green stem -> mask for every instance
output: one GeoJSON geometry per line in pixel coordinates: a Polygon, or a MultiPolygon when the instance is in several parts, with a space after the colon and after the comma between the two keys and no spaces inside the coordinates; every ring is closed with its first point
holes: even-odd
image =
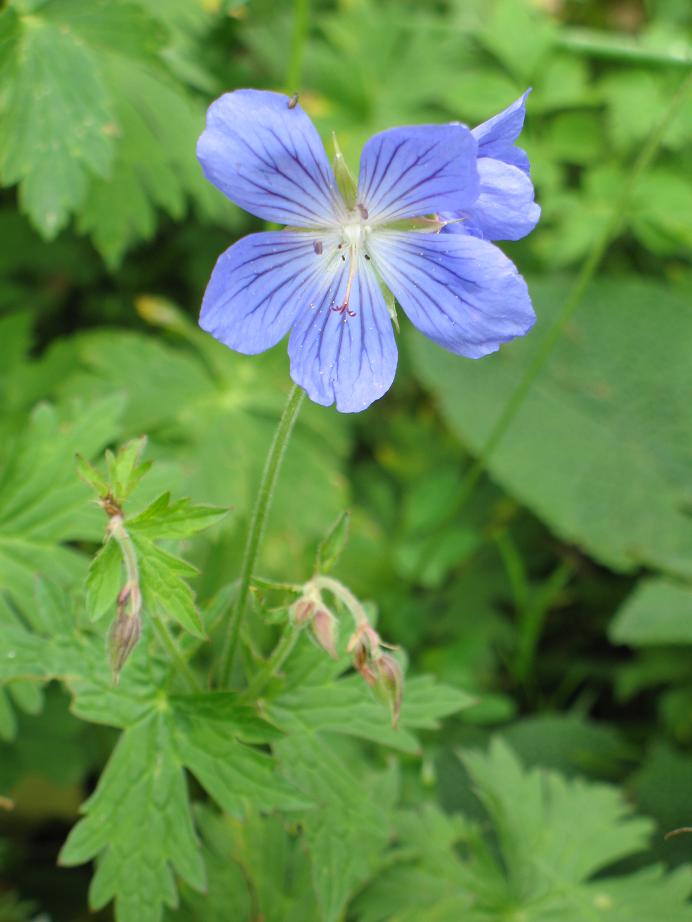
{"type": "Polygon", "coordinates": [[[237,593],[229,618],[220,661],[218,675],[221,687],[228,687],[230,684],[236,648],[248,598],[250,583],[258,554],[280,469],[289,439],[305,395],[302,389],[295,384],[291,390],[268,453],[261,478],[254,510],[248,532],[240,573],[237,593]]]}
{"type": "Polygon", "coordinates": [[[319,591],[324,590],[329,592],[343,603],[353,618],[355,624],[358,626],[370,623],[364,608],[357,598],[340,582],[328,576],[319,575],[314,577],[310,581],[309,585],[313,586],[319,591]]]}
{"type": "Polygon", "coordinates": [[[154,627],[161,641],[181,675],[183,675],[191,689],[196,692],[202,692],[202,685],[194,673],[165,623],[159,617],[154,617],[152,620],[154,627]]]}
{"type": "Polygon", "coordinates": [[[294,0],[294,13],[289,62],[287,72],[287,92],[294,93],[300,89],[302,74],[303,53],[309,22],[309,10],[310,4],[309,0],[294,0]]]}
{"type": "Polygon", "coordinates": [[[117,543],[122,554],[126,576],[125,587],[128,591],[127,614],[131,617],[139,618],[142,606],[142,599],[139,578],[139,570],[136,549],[132,540],[125,526],[122,514],[118,512],[109,519],[108,532],[117,543]]]}
{"type": "Polygon", "coordinates": [[[574,53],[631,63],[649,64],[681,67],[689,67],[692,57],[692,48],[683,36],[675,43],[669,43],[664,47],[657,47],[652,43],[647,43],[631,37],[592,29],[581,28],[561,29],[557,36],[557,45],[574,53]]]}
{"type": "Polygon", "coordinates": [[[600,265],[610,244],[620,229],[637,183],[656,155],[668,127],[684,100],[688,90],[692,84],[691,74],[682,83],[637,158],[626,180],[603,232],[596,240],[556,318],[495,423],[487,439],[462,484],[454,508],[456,512],[468,501],[487,464],[489,457],[503,438],[535,379],[541,370],[578,306],[587,288],[600,265]]]}
{"type": "Polygon", "coordinates": [[[262,669],[254,676],[243,695],[249,699],[256,700],[269,682],[278,672],[292,651],[298,638],[300,631],[294,624],[288,624],[284,630],[274,650],[262,669]]]}

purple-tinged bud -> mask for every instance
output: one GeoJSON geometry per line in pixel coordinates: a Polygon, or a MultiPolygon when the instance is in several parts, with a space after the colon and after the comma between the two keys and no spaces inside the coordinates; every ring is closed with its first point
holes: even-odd
{"type": "Polygon", "coordinates": [[[141,633],[141,619],[138,614],[128,614],[125,610],[125,604],[119,604],[117,617],[111,629],[109,642],[111,666],[115,684],[117,684],[123,667],[139,640],[141,633]]]}
{"type": "Polygon", "coordinates": [[[323,648],[332,658],[337,659],[338,657],[336,646],[337,622],[334,616],[326,608],[319,608],[315,613],[310,625],[314,637],[319,646],[323,648]]]}
{"type": "Polygon", "coordinates": [[[291,609],[291,615],[293,622],[297,627],[301,627],[311,621],[316,611],[316,604],[313,599],[302,597],[294,603],[291,609]]]}
{"type": "Polygon", "coordinates": [[[354,654],[354,660],[358,661],[364,657],[368,659],[377,655],[380,648],[381,639],[379,635],[369,623],[364,622],[359,625],[354,633],[349,640],[347,647],[347,651],[354,654]]]}
{"type": "Polygon", "coordinates": [[[393,726],[396,727],[398,722],[403,694],[404,679],[401,667],[397,660],[389,654],[383,654],[373,662],[373,669],[376,674],[375,690],[386,700],[390,708],[393,726]]]}

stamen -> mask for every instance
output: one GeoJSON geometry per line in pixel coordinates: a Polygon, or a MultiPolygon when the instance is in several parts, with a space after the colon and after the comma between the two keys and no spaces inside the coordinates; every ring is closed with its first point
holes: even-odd
{"type": "MultiPolygon", "coordinates": [[[[356,312],[349,309],[349,304],[352,286],[355,275],[356,267],[356,261],[352,248],[351,255],[351,259],[347,284],[344,301],[340,306],[333,305],[330,309],[343,315],[346,314],[350,317],[356,317],[356,312]]],[[[342,259],[346,259],[342,254],[342,259]]]]}

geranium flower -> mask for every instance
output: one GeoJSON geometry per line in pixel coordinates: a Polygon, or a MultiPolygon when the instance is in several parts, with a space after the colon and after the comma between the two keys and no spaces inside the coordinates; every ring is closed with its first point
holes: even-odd
{"type": "Polygon", "coordinates": [[[231,246],[218,260],[203,299],[200,325],[214,337],[236,351],[252,355],[273,347],[289,332],[290,376],[318,403],[349,413],[363,410],[390,389],[397,365],[397,347],[382,284],[387,286],[415,326],[435,342],[457,354],[477,358],[497,350],[501,344],[527,332],[535,320],[526,285],[512,263],[491,243],[463,234],[442,234],[435,213],[468,210],[478,198],[477,139],[461,124],[395,128],[373,136],[362,150],[359,180],[352,193],[336,180],[314,125],[294,99],[272,92],[239,89],[213,102],[196,151],[207,178],[239,206],[262,219],[290,226],[281,231],[251,234],[231,246]]]}
{"type": "Polygon", "coordinates": [[[478,168],[480,180],[480,194],[471,207],[459,212],[442,213],[440,219],[449,221],[444,228],[444,232],[470,234],[488,240],[518,240],[530,233],[539,221],[541,209],[534,201],[534,189],[531,181],[528,155],[514,144],[523,127],[525,116],[525,100],[531,90],[527,90],[522,96],[500,113],[473,129],[472,133],[478,143],[478,168]]]}

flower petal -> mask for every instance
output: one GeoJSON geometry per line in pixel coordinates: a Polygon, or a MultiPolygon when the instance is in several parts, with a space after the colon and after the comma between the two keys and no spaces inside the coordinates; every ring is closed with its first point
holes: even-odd
{"type": "Polygon", "coordinates": [[[256,354],[274,346],[286,335],[301,309],[307,311],[311,300],[324,288],[328,246],[314,246],[326,240],[325,236],[307,232],[280,231],[259,233],[242,238],[219,257],[204,296],[200,319],[200,326],[230,348],[246,354],[256,354]]]}
{"type": "Polygon", "coordinates": [[[327,407],[336,401],[336,409],[342,412],[360,412],[388,391],[393,381],[397,363],[397,349],[390,319],[380,287],[371,268],[361,257],[353,281],[349,303],[354,316],[331,309],[343,303],[348,282],[349,263],[341,263],[335,277],[313,309],[304,311],[297,320],[289,339],[289,353],[291,360],[291,375],[294,381],[305,389],[312,400],[327,407]]]}
{"type": "Polygon", "coordinates": [[[528,175],[530,169],[528,156],[522,149],[515,147],[515,142],[522,130],[525,117],[525,100],[532,89],[528,89],[522,96],[500,113],[473,129],[472,133],[478,142],[478,157],[491,158],[516,166],[528,175]]]}
{"type": "Polygon", "coordinates": [[[450,224],[444,229],[446,233],[468,233],[487,240],[519,240],[531,232],[539,220],[541,209],[534,201],[534,189],[530,178],[519,168],[491,158],[479,158],[478,165],[482,191],[475,203],[463,213],[453,214],[449,213],[441,214],[442,219],[462,218],[463,220],[450,224]]]}
{"type": "Polygon", "coordinates": [[[305,227],[328,226],[344,209],[333,173],[314,125],[299,105],[289,108],[289,97],[274,92],[251,90],[238,90],[221,96],[208,109],[206,128],[198,141],[197,155],[206,177],[234,202],[247,211],[265,220],[305,227]]]}
{"type": "Polygon", "coordinates": [[[479,358],[498,349],[500,344],[527,333],[535,319],[526,284],[513,265],[498,248],[487,242],[468,235],[381,231],[370,236],[369,251],[381,276],[413,323],[428,337],[450,351],[473,358],[479,358]]]}
{"type": "Polygon", "coordinates": [[[377,134],[367,142],[362,152],[358,190],[358,202],[365,206],[370,222],[379,223],[423,216],[434,212],[462,210],[473,202],[478,195],[479,183],[476,166],[476,143],[470,131],[462,124],[397,128],[377,134]]]}

